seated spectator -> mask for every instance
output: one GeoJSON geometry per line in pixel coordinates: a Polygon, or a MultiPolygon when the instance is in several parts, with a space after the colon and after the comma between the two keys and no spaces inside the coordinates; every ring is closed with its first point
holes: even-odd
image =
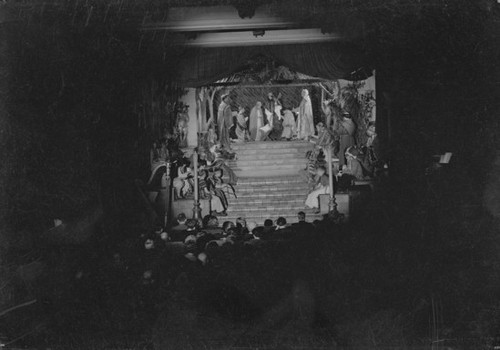
{"type": "Polygon", "coordinates": [[[291,226],[298,231],[300,231],[304,232],[308,230],[311,230],[313,227],[311,223],[306,222],[306,214],[302,211],[297,214],[298,220],[299,221],[291,226]]]}
{"type": "Polygon", "coordinates": [[[227,222],[224,222],[222,228],[224,237],[229,235],[229,230],[236,227],[234,223],[230,221],[225,221],[227,222]]]}
{"type": "Polygon", "coordinates": [[[248,223],[247,224],[247,229],[249,233],[253,235],[253,231],[257,226],[258,225],[254,222],[250,222],[248,223]]]}
{"type": "Polygon", "coordinates": [[[279,217],[276,221],[276,231],[285,229],[286,227],[287,229],[287,223],[285,218],[283,217],[279,217]]]}
{"type": "Polygon", "coordinates": [[[180,213],[177,217],[177,224],[171,228],[171,230],[176,232],[179,231],[185,231],[187,228],[186,224],[187,218],[185,214],[184,213],[180,213]]]}
{"type": "Polygon", "coordinates": [[[271,234],[276,230],[275,226],[273,225],[273,221],[270,219],[266,219],[264,222],[264,226],[262,232],[259,233],[261,239],[265,240],[270,239],[271,234]]]}
{"type": "Polygon", "coordinates": [[[236,227],[239,233],[244,234],[248,234],[249,232],[247,228],[247,226],[246,219],[242,217],[238,217],[236,221],[236,227]]]}
{"type": "Polygon", "coordinates": [[[326,170],[324,166],[319,166],[316,171],[315,184],[313,190],[309,194],[306,199],[305,206],[309,208],[319,208],[319,194],[330,194],[329,182],[329,178],[326,174],[326,170]]]}
{"type": "Polygon", "coordinates": [[[185,240],[187,236],[192,235],[196,236],[197,232],[197,221],[194,219],[188,219],[186,223],[186,229],[183,231],[173,231],[172,234],[171,240],[179,242],[179,241],[183,241],[185,240]]]}
{"type": "Polygon", "coordinates": [[[203,220],[204,224],[204,228],[203,229],[207,234],[211,234],[215,236],[217,238],[221,238],[222,236],[223,231],[221,227],[219,227],[219,222],[217,217],[213,215],[206,215],[203,220]]]}

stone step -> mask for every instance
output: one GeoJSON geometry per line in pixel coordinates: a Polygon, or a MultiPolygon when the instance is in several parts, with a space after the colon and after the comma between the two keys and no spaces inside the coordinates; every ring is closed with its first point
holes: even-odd
{"type": "Polygon", "coordinates": [[[237,157],[246,156],[250,156],[260,154],[274,155],[277,154],[284,154],[288,153],[293,154],[305,155],[307,151],[311,150],[313,147],[299,147],[297,148],[277,148],[265,149],[261,148],[251,149],[245,149],[239,150],[235,152],[237,157]]]}
{"type": "Polygon", "coordinates": [[[280,204],[280,203],[256,205],[250,206],[252,205],[244,205],[246,204],[230,206],[232,212],[260,213],[264,213],[265,215],[269,215],[276,212],[282,212],[286,213],[293,212],[298,212],[305,209],[304,200],[300,201],[301,202],[286,204],[288,203],[280,204]]]}
{"type": "Polygon", "coordinates": [[[288,176],[293,175],[299,177],[302,169],[300,166],[291,166],[293,167],[285,166],[280,166],[275,169],[271,169],[267,168],[263,169],[257,169],[254,167],[234,168],[233,170],[238,177],[243,176],[261,177],[264,178],[271,177],[288,176]]]}
{"type": "MultiPolygon", "coordinates": [[[[281,150],[278,152],[266,152],[259,150],[254,153],[237,153],[236,161],[243,160],[247,160],[270,159],[281,159],[285,158],[289,159],[293,159],[297,158],[307,160],[305,152],[301,151],[285,150],[281,150]]],[[[230,160],[228,163],[232,162],[234,160],[230,160]]]]}
{"type": "Polygon", "coordinates": [[[304,148],[313,147],[312,143],[305,141],[266,141],[262,142],[250,142],[238,144],[231,144],[231,150],[237,152],[241,150],[258,149],[285,149],[300,148],[304,148]]]}
{"type": "Polygon", "coordinates": [[[249,159],[232,161],[228,162],[228,166],[232,168],[247,167],[270,167],[286,165],[299,165],[305,168],[307,164],[307,160],[300,158],[283,158],[279,159],[249,159]]]}
{"type": "Polygon", "coordinates": [[[300,191],[293,193],[284,193],[280,192],[266,193],[259,193],[257,192],[247,196],[244,195],[237,198],[233,198],[229,199],[229,204],[240,204],[245,203],[249,204],[262,203],[267,203],[288,202],[286,201],[294,202],[298,200],[305,200],[307,194],[307,190],[305,191],[300,191]]]}
{"type": "Polygon", "coordinates": [[[303,179],[297,176],[279,176],[277,177],[269,177],[265,178],[259,177],[240,177],[238,180],[238,187],[241,186],[251,185],[258,186],[262,185],[283,184],[292,184],[303,183],[304,181],[303,179]]]}
{"type": "Polygon", "coordinates": [[[259,197],[273,196],[277,193],[283,195],[290,195],[298,193],[302,193],[307,192],[309,186],[305,183],[299,183],[295,184],[285,184],[281,185],[277,184],[267,185],[259,185],[260,188],[252,187],[251,185],[237,186],[236,193],[238,197],[244,197],[261,196],[259,197]]]}

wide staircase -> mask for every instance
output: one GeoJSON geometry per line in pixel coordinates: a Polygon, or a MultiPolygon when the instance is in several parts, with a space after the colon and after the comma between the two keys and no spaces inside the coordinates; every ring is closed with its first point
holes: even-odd
{"type": "Polygon", "coordinates": [[[306,152],[313,148],[312,143],[301,141],[291,141],[275,142],[269,141],[267,142],[250,142],[243,144],[233,144],[232,148],[237,156],[235,160],[229,162],[228,164],[238,176],[238,183],[236,189],[237,198],[229,198],[229,204],[227,220],[233,221],[239,217],[245,217],[248,222],[253,221],[261,225],[265,219],[276,219],[281,216],[285,217],[288,223],[297,223],[297,212],[302,211],[306,212],[308,222],[321,218],[321,215],[316,215],[312,209],[305,209],[304,203],[308,192],[308,186],[306,180],[299,173],[306,165],[306,152]]]}

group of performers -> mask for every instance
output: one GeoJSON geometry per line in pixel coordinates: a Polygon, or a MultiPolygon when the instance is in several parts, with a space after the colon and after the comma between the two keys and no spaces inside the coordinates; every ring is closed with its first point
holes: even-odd
{"type": "Polygon", "coordinates": [[[315,134],[314,126],[312,105],[308,90],[304,89],[302,92],[302,99],[300,105],[293,109],[283,105],[280,93],[276,97],[272,92],[268,93],[267,98],[264,102],[258,100],[251,110],[249,116],[247,116],[245,107],[240,106],[237,112],[233,112],[231,108],[231,98],[229,94],[222,94],[217,117],[217,129],[221,145],[229,149],[232,140],[236,142],[261,141],[273,141],[297,139],[302,140],[307,140],[315,134]],[[297,113],[297,119],[293,114],[297,113]]]}
{"type": "MultiPolygon", "coordinates": [[[[222,94],[217,116],[217,123],[211,123],[194,154],[198,157],[199,171],[199,192],[201,197],[210,199],[213,210],[219,215],[224,215],[228,205],[227,196],[235,196],[234,186],[238,180],[230,167],[226,165],[226,160],[235,158],[235,154],[231,152],[231,142],[301,140],[314,142],[316,146],[308,156],[307,172],[311,187],[306,202],[307,207],[315,208],[319,206],[318,195],[330,193],[325,158],[329,155],[338,158],[338,165],[334,172],[336,188],[347,188],[354,179],[365,179],[373,176],[380,165],[378,141],[374,123],[370,122],[366,130],[367,140],[365,145],[356,145],[355,135],[357,127],[349,112],[335,101],[322,101],[323,120],[314,126],[313,109],[308,89],[303,89],[301,93],[302,98],[299,107],[291,108],[283,105],[280,93],[276,97],[271,91],[264,102],[257,101],[247,117],[246,108],[240,105],[238,112],[233,112],[231,106],[231,98],[229,94],[222,94]]],[[[193,172],[189,167],[193,160],[185,159],[177,144],[167,136],[165,141],[156,143],[152,151],[152,173],[155,161],[169,159],[174,166],[172,170],[175,175],[173,183],[175,198],[185,198],[190,196],[194,190],[193,172]]]]}

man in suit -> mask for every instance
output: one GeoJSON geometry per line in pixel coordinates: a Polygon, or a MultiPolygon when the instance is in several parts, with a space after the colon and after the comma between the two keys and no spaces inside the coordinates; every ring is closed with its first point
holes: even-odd
{"type": "Polygon", "coordinates": [[[306,233],[310,232],[313,228],[312,224],[307,222],[306,219],[306,214],[302,211],[297,214],[298,218],[298,222],[292,225],[293,228],[295,232],[300,233],[306,233]]]}

